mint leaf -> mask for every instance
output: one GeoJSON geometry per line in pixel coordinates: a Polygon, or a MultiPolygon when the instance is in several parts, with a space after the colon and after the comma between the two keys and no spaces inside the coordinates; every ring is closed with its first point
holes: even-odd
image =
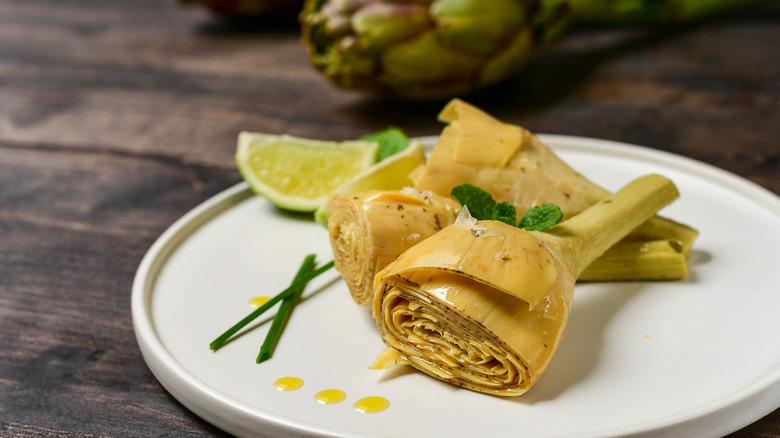
{"type": "Polygon", "coordinates": [[[506,223],[515,227],[517,223],[516,212],[515,207],[511,204],[507,202],[498,202],[493,209],[492,219],[500,221],[506,223]]]}
{"type": "Polygon", "coordinates": [[[531,231],[542,231],[558,223],[562,218],[562,211],[557,205],[547,203],[529,209],[520,221],[518,227],[531,231]]]}
{"type": "Polygon", "coordinates": [[[408,137],[401,129],[394,127],[389,127],[379,132],[361,137],[360,140],[365,141],[373,141],[379,143],[379,161],[383,160],[386,158],[407,148],[410,142],[408,137]]]}
{"type": "Polygon", "coordinates": [[[513,205],[507,202],[501,202],[497,203],[489,192],[468,183],[452,188],[451,195],[463,205],[468,207],[471,216],[478,220],[497,220],[508,224],[512,226],[516,226],[516,211],[513,205]]]}
{"type": "Polygon", "coordinates": [[[479,220],[488,220],[493,218],[493,211],[496,204],[489,192],[469,184],[464,184],[452,188],[451,195],[462,205],[468,207],[471,216],[479,220]]]}
{"type": "Polygon", "coordinates": [[[471,216],[478,220],[496,220],[531,231],[542,231],[558,223],[563,216],[560,208],[553,204],[545,204],[529,209],[518,224],[515,207],[509,202],[496,202],[490,193],[478,187],[468,184],[463,184],[452,188],[451,195],[462,205],[468,207],[471,216]]]}

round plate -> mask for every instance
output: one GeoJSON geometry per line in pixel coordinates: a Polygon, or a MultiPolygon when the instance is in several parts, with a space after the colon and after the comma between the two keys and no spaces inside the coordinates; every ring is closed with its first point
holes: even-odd
{"type": "Polygon", "coordinates": [[[289,321],[272,359],[257,365],[254,360],[268,328],[269,315],[253,323],[246,332],[214,353],[207,347],[212,340],[252,310],[248,302],[254,296],[273,295],[287,287],[306,254],[316,253],[320,264],[332,258],[326,230],[307,217],[281,212],[240,184],[203,203],[176,222],[152,246],[139,267],[132,291],[132,312],[137,339],[146,362],[159,381],[178,400],[202,418],[232,434],[243,436],[283,436],[398,437],[430,436],[469,437],[711,436],[728,434],[780,407],[780,199],[766,190],[726,172],[689,159],[641,147],[593,139],[540,135],[565,162],[598,184],[613,191],[642,174],[659,173],[673,179],[682,195],[661,214],[693,226],[701,232],[690,261],[691,276],[682,282],[584,283],[576,286],[573,309],[563,341],[545,374],[527,394],[512,398],[486,396],[440,382],[406,367],[380,372],[367,369],[383,347],[368,309],[356,306],[335,270],[310,283],[289,321]],[[380,396],[390,401],[389,409],[373,414],[358,413],[352,403],[365,396],[380,396]],[[326,405],[315,402],[316,392],[330,388],[343,390],[347,396],[343,403],[326,405]],[[279,392],[272,383],[284,375],[302,378],[305,384],[297,391],[279,392]]]}

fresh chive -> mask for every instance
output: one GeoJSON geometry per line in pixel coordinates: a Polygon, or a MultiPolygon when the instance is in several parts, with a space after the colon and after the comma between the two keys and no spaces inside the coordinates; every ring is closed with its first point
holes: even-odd
{"type": "Polygon", "coordinates": [[[334,262],[330,261],[321,267],[314,270],[305,275],[299,280],[294,282],[287,288],[272,298],[267,302],[230,328],[212,342],[210,344],[210,350],[216,350],[219,348],[230,338],[236,333],[272,307],[278,302],[297,291],[298,288],[303,286],[316,277],[325,272],[334,266],[334,262]]]}
{"type": "MultiPolygon", "coordinates": [[[[275,348],[288,317],[306,285],[302,285],[290,295],[283,299],[277,312],[256,359],[256,363],[260,363],[270,358],[275,348]]],[[[314,268],[315,254],[310,254],[304,260],[298,272],[294,278],[293,283],[297,282],[306,274],[314,268]]]]}

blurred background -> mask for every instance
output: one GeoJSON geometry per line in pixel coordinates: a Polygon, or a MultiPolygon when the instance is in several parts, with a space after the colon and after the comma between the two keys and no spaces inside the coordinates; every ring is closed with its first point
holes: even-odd
{"type": "MultiPolygon", "coordinates": [[[[519,68],[495,83],[464,87],[438,96],[419,96],[419,90],[433,90],[431,82],[422,84],[411,100],[398,91],[415,87],[402,81],[396,90],[364,91],[343,88],[327,77],[328,60],[311,58],[309,49],[322,54],[352,36],[337,32],[324,39],[311,20],[309,41],[302,41],[301,4],[238,14],[239,0],[213,5],[177,3],[173,0],[0,0],[0,436],[209,436],[221,433],[186,410],[157,383],[140,356],[133,332],[130,311],[130,288],[140,260],[159,234],[194,206],[241,180],[233,162],[238,132],[253,131],[327,140],[350,140],[392,125],[403,128],[410,136],[437,135],[442,127],[435,117],[450,97],[458,96],[505,121],[519,124],[534,132],[586,136],[636,144],[700,160],[741,176],[780,195],[780,5],[777,1],[752,4],[695,21],[632,24],[566,23],[559,9],[551,8],[529,26],[530,52],[509,63],[519,68]]],[[[777,411],[733,436],[780,436],[780,415],[777,411]]],[[[387,45],[368,55],[344,52],[338,81],[349,84],[349,56],[374,56],[387,45]]]]}

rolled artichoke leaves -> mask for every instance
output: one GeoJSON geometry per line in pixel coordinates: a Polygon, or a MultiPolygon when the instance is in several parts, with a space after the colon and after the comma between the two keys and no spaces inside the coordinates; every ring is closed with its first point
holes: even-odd
{"type": "MultiPolygon", "coordinates": [[[[532,307],[538,304],[544,297],[548,288],[555,283],[556,274],[548,255],[539,250],[537,240],[528,233],[503,233],[497,239],[481,238],[486,232],[474,229],[470,235],[454,238],[447,233],[440,232],[430,237],[436,242],[426,245],[425,253],[413,248],[400,256],[398,264],[406,266],[407,270],[422,269],[446,269],[477,279],[497,289],[526,301],[532,307]],[[505,263],[522,256],[526,263],[505,263]]],[[[444,130],[426,165],[424,173],[417,185],[417,190],[429,190],[447,196],[451,188],[466,181],[484,189],[501,176],[500,170],[506,167],[531,134],[519,126],[502,123],[483,111],[458,99],[454,99],[439,113],[439,120],[449,124],[444,130]],[[478,145],[492,145],[488,149],[478,145]],[[475,168],[483,168],[476,172],[475,168]]],[[[488,220],[492,227],[500,227],[506,224],[488,220]]]]}
{"type": "MultiPolygon", "coordinates": [[[[480,342],[481,348],[506,356],[505,360],[515,362],[524,375],[516,384],[501,384],[487,380],[476,385],[457,376],[450,376],[435,365],[436,361],[421,359],[418,355],[402,353],[409,350],[401,345],[402,341],[383,332],[385,324],[377,324],[387,348],[381,352],[373,364],[372,369],[385,369],[398,365],[409,364],[440,378],[476,391],[506,396],[519,395],[530,389],[548,365],[563,335],[571,309],[573,287],[572,276],[563,274],[567,270],[547,247],[530,233],[497,221],[481,221],[472,226],[457,222],[408,250],[376,276],[375,283],[376,295],[373,307],[374,318],[378,322],[385,318],[380,291],[390,288],[418,289],[429,300],[439,301],[460,316],[452,318],[451,330],[461,337],[459,319],[470,321],[471,327],[481,327],[480,334],[465,335],[466,342],[480,342]]],[[[437,360],[447,361],[452,359],[438,355],[437,360]]]]}
{"type": "Polygon", "coordinates": [[[402,191],[372,190],[337,198],[334,204],[334,213],[328,222],[329,236],[334,253],[335,267],[342,275],[347,284],[353,299],[359,305],[369,305],[373,296],[373,282],[375,274],[386,266],[400,254],[417,243],[438,231],[444,226],[452,223],[460,208],[455,200],[435,195],[428,197],[402,191]]]}
{"type": "MultiPolygon", "coordinates": [[[[380,368],[408,363],[434,376],[477,391],[502,395],[521,395],[536,382],[549,363],[563,335],[570,313],[575,280],[585,267],[608,248],[679,195],[673,184],[662,176],[650,175],[636,180],[609,198],[593,206],[581,214],[557,225],[546,232],[530,232],[496,221],[465,222],[460,220],[404,253],[376,277],[373,313],[383,340],[394,352],[382,352],[373,367],[380,368]],[[396,317],[385,304],[384,294],[410,298],[409,310],[427,305],[434,309],[445,307],[459,316],[434,312],[430,319],[445,330],[453,330],[456,338],[463,334],[468,345],[479,339],[489,351],[498,351],[514,364],[519,357],[521,365],[515,369],[526,377],[511,385],[499,384],[487,379],[476,384],[456,366],[452,366],[453,359],[436,352],[436,360],[409,351],[408,343],[416,344],[419,337],[414,331],[404,340],[390,335],[388,327],[399,325],[396,317]],[[437,360],[453,370],[444,372],[436,366],[437,360]]],[[[440,333],[445,339],[450,335],[440,333]]]]}
{"type": "MultiPolygon", "coordinates": [[[[555,284],[557,277],[557,266],[541,243],[529,233],[516,230],[505,230],[513,227],[497,221],[481,221],[478,225],[456,224],[448,227],[428,238],[424,247],[417,245],[413,246],[397,258],[392,267],[385,271],[385,275],[394,275],[404,277],[406,273],[421,271],[441,271],[453,273],[481,283],[525,301],[532,308],[540,303],[555,284]]],[[[377,278],[376,282],[381,282],[381,278],[377,278]]]]}
{"type": "Polygon", "coordinates": [[[452,158],[455,162],[468,163],[478,166],[504,167],[522,145],[527,132],[518,126],[500,122],[485,112],[460,100],[456,99],[446,105],[439,115],[439,120],[449,124],[448,128],[452,128],[450,135],[443,143],[447,145],[454,143],[451,148],[452,158]],[[477,147],[474,145],[491,145],[491,148],[477,147]]]}
{"type": "Polygon", "coordinates": [[[501,170],[521,146],[526,132],[520,127],[502,123],[477,108],[456,99],[450,102],[440,113],[439,119],[448,124],[442,131],[439,139],[432,151],[422,173],[418,176],[416,186],[417,190],[429,190],[444,196],[450,196],[451,188],[464,183],[470,183],[492,193],[501,183],[501,170]]]}

